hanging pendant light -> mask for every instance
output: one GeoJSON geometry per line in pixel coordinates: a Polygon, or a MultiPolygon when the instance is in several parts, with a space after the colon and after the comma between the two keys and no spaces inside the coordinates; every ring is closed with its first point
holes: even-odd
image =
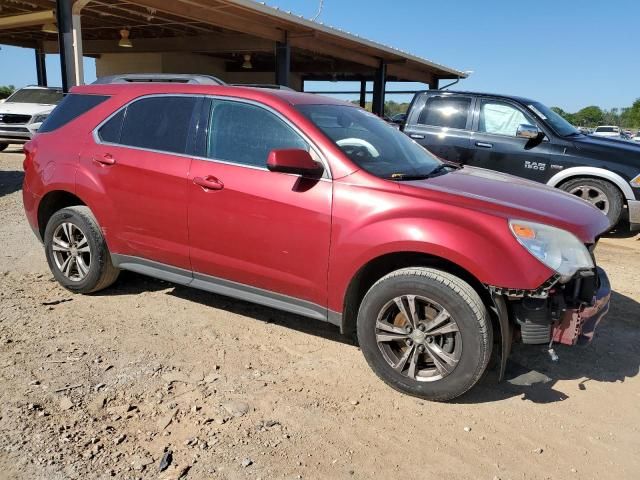
{"type": "Polygon", "coordinates": [[[131,40],[129,39],[130,31],[127,29],[122,29],[121,31],[120,29],[120,34],[121,38],[118,44],[119,47],[128,48],[132,48],[133,46],[131,40]]]}
{"type": "Polygon", "coordinates": [[[45,33],[57,34],[58,30],[56,24],[52,22],[49,22],[42,25],[41,31],[45,33]]]}
{"type": "Polygon", "coordinates": [[[245,54],[243,57],[244,61],[242,65],[242,68],[247,69],[252,69],[253,67],[251,60],[251,55],[249,54],[245,54]]]}

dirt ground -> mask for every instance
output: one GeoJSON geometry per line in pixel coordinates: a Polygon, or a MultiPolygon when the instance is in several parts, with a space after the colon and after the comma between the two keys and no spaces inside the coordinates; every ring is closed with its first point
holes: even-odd
{"type": "Polygon", "coordinates": [[[453,404],[428,403],[394,392],[373,375],[357,347],[344,340],[334,327],[296,316],[124,272],[114,287],[90,296],[72,295],[52,280],[41,248],[24,219],[21,200],[22,155],[17,148],[0,155],[0,478],[5,479],[178,479],[388,479],[639,479],[640,475],[640,243],[637,238],[604,238],[596,249],[599,262],[608,271],[614,290],[611,310],[592,345],[585,348],[558,347],[559,363],[551,362],[544,347],[516,347],[509,365],[508,381],[497,385],[494,374],[488,374],[474,390],[453,404]],[[170,467],[160,473],[161,457],[172,451],[170,467]]]}

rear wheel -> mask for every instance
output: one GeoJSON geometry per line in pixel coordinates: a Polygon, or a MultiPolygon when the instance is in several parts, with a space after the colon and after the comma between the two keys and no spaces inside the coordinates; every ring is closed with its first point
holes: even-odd
{"type": "Polygon", "coordinates": [[[5,150],[9,145],[10,144],[4,143],[0,143],[0,152],[5,150]]]}
{"type": "Polygon", "coordinates": [[[88,207],[84,206],[75,206],[62,209],[54,213],[47,224],[44,237],[45,249],[48,263],[53,275],[60,284],[69,290],[78,293],[91,293],[108,287],[118,278],[119,270],[113,266],[106,243],[96,220],[88,207]]]}
{"type": "Polygon", "coordinates": [[[622,195],[616,186],[606,180],[584,177],[569,180],[560,186],[561,189],[581,198],[590,203],[603,212],[609,219],[612,227],[616,225],[619,221],[622,213],[624,202],[622,195]]]}
{"type": "Polygon", "coordinates": [[[393,388],[408,394],[435,401],[446,401],[460,396],[476,384],[485,370],[491,354],[492,344],[492,328],[486,309],[480,298],[470,285],[459,278],[445,272],[428,268],[406,268],[391,273],[379,280],[367,293],[360,307],[357,327],[358,339],[366,360],[378,376],[393,388]]]}

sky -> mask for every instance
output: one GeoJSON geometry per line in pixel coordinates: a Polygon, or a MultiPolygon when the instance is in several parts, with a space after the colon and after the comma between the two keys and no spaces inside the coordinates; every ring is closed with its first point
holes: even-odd
{"type": "MultiPolygon", "coordinates": [[[[598,105],[605,108],[630,106],[635,99],[640,98],[640,2],[636,0],[619,0],[613,3],[596,0],[538,0],[527,3],[508,0],[325,0],[318,21],[457,69],[474,71],[469,79],[463,81],[455,88],[526,96],[571,112],[589,105],[598,105]]],[[[11,84],[18,86],[36,83],[34,54],[32,50],[3,46],[0,51],[0,85],[11,84]]],[[[268,4],[309,18],[317,14],[320,0],[268,0],[268,4]]],[[[51,85],[60,85],[59,60],[57,55],[47,55],[48,80],[51,85]]],[[[357,89],[355,84],[310,84],[308,89],[357,89]]],[[[94,60],[85,59],[85,77],[88,82],[95,78],[94,60]]],[[[406,85],[391,84],[387,89],[408,89],[406,85]]],[[[389,95],[387,99],[405,101],[406,97],[389,95]]]]}

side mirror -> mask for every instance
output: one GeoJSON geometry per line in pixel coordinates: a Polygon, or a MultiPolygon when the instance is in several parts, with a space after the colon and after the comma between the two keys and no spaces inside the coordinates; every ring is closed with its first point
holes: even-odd
{"type": "Polygon", "coordinates": [[[520,138],[524,138],[529,140],[536,139],[540,136],[541,132],[537,127],[532,125],[526,124],[520,124],[517,129],[516,136],[520,138]]]}
{"type": "Polygon", "coordinates": [[[269,154],[267,161],[267,168],[273,172],[277,172],[295,174],[307,177],[312,177],[316,178],[321,177],[324,171],[323,165],[313,159],[308,151],[300,149],[282,149],[280,150],[272,150],[269,154]]]}

